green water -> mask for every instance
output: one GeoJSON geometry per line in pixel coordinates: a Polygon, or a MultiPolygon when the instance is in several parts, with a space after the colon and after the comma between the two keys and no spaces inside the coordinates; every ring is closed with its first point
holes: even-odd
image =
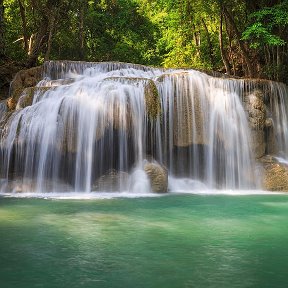
{"type": "Polygon", "coordinates": [[[65,287],[144,288],[212,287],[223,288],[246,287],[277,288],[288,287],[288,196],[283,195],[251,196],[186,196],[181,195],[156,198],[93,200],[60,200],[0,198],[0,288],[65,287]]]}

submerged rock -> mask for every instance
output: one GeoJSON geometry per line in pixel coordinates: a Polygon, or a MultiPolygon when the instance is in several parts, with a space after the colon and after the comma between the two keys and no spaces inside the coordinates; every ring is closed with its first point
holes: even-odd
{"type": "Polygon", "coordinates": [[[103,175],[97,179],[92,187],[92,191],[96,191],[115,192],[120,191],[127,190],[128,187],[129,177],[128,173],[122,171],[118,171],[113,169],[111,169],[104,175],[103,175]]]}
{"type": "Polygon", "coordinates": [[[1,187],[0,191],[5,192],[12,193],[10,192],[20,193],[41,192],[49,192],[53,191],[62,192],[68,192],[73,191],[73,187],[67,183],[63,182],[60,180],[50,180],[46,179],[38,183],[35,179],[27,178],[16,177],[16,178],[9,180],[7,180],[2,183],[1,182],[1,187]]]}
{"type": "Polygon", "coordinates": [[[153,192],[158,193],[163,193],[167,192],[168,184],[168,174],[167,169],[156,162],[147,162],[144,166],[144,170],[148,176],[149,179],[151,184],[151,188],[153,192]]]}

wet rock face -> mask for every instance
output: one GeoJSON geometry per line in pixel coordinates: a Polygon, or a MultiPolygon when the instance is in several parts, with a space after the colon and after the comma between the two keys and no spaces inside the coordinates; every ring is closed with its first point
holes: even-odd
{"type": "Polygon", "coordinates": [[[257,130],[255,129],[260,130],[264,128],[265,124],[266,116],[266,111],[264,101],[264,96],[262,91],[258,90],[254,90],[251,94],[248,94],[245,98],[246,109],[248,113],[249,118],[248,120],[251,128],[257,130]]]}
{"type": "Polygon", "coordinates": [[[254,90],[253,92],[245,96],[244,102],[245,106],[245,110],[247,111],[248,117],[248,122],[251,129],[251,145],[256,159],[262,157],[265,153],[265,148],[266,148],[264,128],[266,127],[265,124],[269,122],[266,118],[266,108],[264,102],[264,93],[260,90],[254,90]]]}
{"type": "Polygon", "coordinates": [[[152,191],[156,193],[163,193],[167,192],[168,184],[168,176],[167,169],[156,162],[147,162],[144,166],[144,170],[146,173],[150,181],[152,191]]]}
{"type": "Polygon", "coordinates": [[[40,67],[34,67],[30,69],[24,70],[19,71],[15,76],[12,82],[11,83],[11,96],[8,100],[7,102],[7,106],[10,111],[15,109],[20,96],[25,88],[37,86],[35,85],[41,80],[42,72],[42,66],[38,66],[40,67]]]}
{"type": "Polygon", "coordinates": [[[9,97],[6,102],[7,107],[9,111],[11,111],[15,110],[17,103],[13,97],[9,97]]]}
{"type": "Polygon", "coordinates": [[[151,120],[155,119],[161,114],[161,110],[160,97],[157,88],[155,84],[152,80],[147,80],[145,84],[144,93],[146,109],[148,115],[151,120]]]}
{"type": "Polygon", "coordinates": [[[262,186],[264,190],[273,191],[284,191],[288,192],[288,167],[287,163],[283,163],[274,157],[267,155],[260,159],[260,164],[262,167],[262,186]]]}
{"type": "Polygon", "coordinates": [[[157,79],[159,83],[164,83],[164,85],[171,85],[172,100],[167,99],[169,105],[173,110],[173,145],[179,147],[187,147],[193,144],[207,144],[208,139],[205,130],[208,121],[205,113],[206,107],[202,104],[208,99],[204,99],[196,82],[187,72],[178,72],[180,73],[166,74],[162,75],[157,79]],[[173,103],[169,103],[169,101],[173,101],[173,103]]]}
{"type": "Polygon", "coordinates": [[[154,81],[150,79],[144,78],[134,77],[136,78],[130,77],[109,77],[103,80],[106,81],[113,81],[127,84],[137,86],[141,83],[143,84],[144,88],[144,97],[146,109],[147,116],[148,116],[150,120],[154,120],[159,116],[161,115],[161,109],[160,96],[158,92],[157,87],[154,81]]]}

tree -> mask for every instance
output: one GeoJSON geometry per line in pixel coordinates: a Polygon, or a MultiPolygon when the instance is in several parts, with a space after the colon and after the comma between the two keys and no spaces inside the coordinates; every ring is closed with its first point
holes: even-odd
{"type": "Polygon", "coordinates": [[[288,0],[262,0],[256,1],[240,0],[98,0],[0,0],[0,50],[1,58],[6,54],[8,58],[18,61],[25,61],[29,67],[50,59],[64,59],[94,61],[120,61],[168,67],[191,67],[201,69],[213,69],[233,75],[251,77],[264,77],[283,81],[288,73],[287,69],[288,63],[287,51],[288,31],[288,0]],[[4,22],[5,18],[5,40],[4,37],[4,22]]]}
{"type": "Polygon", "coordinates": [[[249,22],[250,22],[242,34],[242,39],[248,41],[250,46],[251,50],[258,51],[258,60],[261,65],[262,75],[277,80],[282,80],[285,75],[288,71],[283,67],[287,67],[287,43],[288,39],[287,35],[288,29],[288,1],[285,0],[270,6],[265,7],[252,12],[249,16],[249,22]]]}
{"type": "Polygon", "coordinates": [[[5,49],[4,32],[4,5],[3,0],[0,0],[0,58],[1,60],[4,59],[5,53],[5,49]]]}

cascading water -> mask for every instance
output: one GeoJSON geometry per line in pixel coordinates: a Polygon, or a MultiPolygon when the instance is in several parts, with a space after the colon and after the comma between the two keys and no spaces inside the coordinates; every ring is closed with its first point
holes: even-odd
{"type": "MultiPolygon", "coordinates": [[[[39,191],[43,192],[58,191],[129,191],[136,192],[144,187],[149,192],[149,180],[144,170],[145,162],[157,162],[161,165],[167,167],[171,180],[184,178],[199,183],[203,183],[210,188],[239,189],[248,189],[255,188],[255,167],[252,151],[250,130],[243,102],[245,95],[256,89],[253,85],[248,87],[243,80],[222,79],[209,76],[195,70],[165,70],[130,64],[118,63],[46,62],[44,66],[44,77],[33,90],[24,91],[19,99],[15,111],[1,121],[1,163],[2,191],[39,191]],[[34,97],[29,106],[25,104],[28,97],[34,97]]],[[[271,89],[277,89],[278,100],[272,99],[270,104],[282,153],[288,155],[287,129],[283,126],[286,118],[286,109],[280,101],[284,101],[284,88],[271,85],[271,89]]]]}
{"type": "Polygon", "coordinates": [[[168,163],[171,173],[180,176],[185,175],[190,178],[200,179],[211,188],[219,187],[228,188],[253,188],[253,163],[249,138],[249,130],[244,110],[237,92],[237,81],[214,78],[195,71],[190,71],[183,73],[176,73],[166,76],[160,86],[160,93],[162,97],[163,114],[165,115],[164,124],[164,151],[165,157],[164,162],[168,163]]]}

